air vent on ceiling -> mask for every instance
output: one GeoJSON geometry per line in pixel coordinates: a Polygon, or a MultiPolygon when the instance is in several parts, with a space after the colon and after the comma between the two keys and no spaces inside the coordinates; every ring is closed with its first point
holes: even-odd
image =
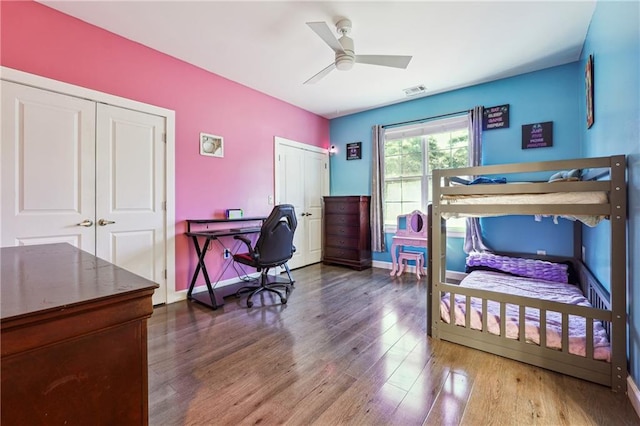
{"type": "Polygon", "coordinates": [[[408,88],[402,90],[404,91],[406,96],[409,97],[415,96],[426,92],[426,87],[423,85],[417,85],[419,86],[415,86],[408,88]]]}

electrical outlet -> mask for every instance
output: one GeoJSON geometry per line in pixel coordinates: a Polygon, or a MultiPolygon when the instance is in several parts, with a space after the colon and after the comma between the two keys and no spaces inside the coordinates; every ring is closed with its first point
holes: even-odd
{"type": "Polygon", "coordinates": [[[584,262],[586,258],[586,247],[583,245],[581,248],[581,253],[582,261],[584,262]]]}
{"type": "Polygon", "coordinates": [[[274,197],[271,195],[269,195],[268,198],[268,203],[269,205],[273,205],[274,203],[274,197]]]}
{"type": "Polygon", "coordinates": [[[226,259],[230,258],[231,257],[231,253],[229,249],[225,248],[223,252],[223,258],[226,259]]]}

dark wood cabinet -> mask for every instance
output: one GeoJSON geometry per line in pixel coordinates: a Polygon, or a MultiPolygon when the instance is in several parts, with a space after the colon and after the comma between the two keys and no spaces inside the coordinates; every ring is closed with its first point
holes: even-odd
{"type": "Polygon", "coordinates": [[[1,424],[6,425],[67,424],[90,425],[148,425],[147,318],[153,313],[152,297],[156,284],[67,244],[46,245],[13,247],[1,249],[1,375],[1,424]]]}
{"type": "Polygon", "coordinates": [[[336,264],[348,266],[360,270],[371,267],[372,260],[371,256],[370,219],[369,207],[370,196],[326,196],[324,200],[324,240],[323,262],[327,264],[336,264]]]}

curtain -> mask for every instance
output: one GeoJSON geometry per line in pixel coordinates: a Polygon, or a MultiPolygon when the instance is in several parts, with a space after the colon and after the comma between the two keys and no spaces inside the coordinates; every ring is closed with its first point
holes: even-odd
{"type": "Polygon", "coordinates": [[[383,165],[384,151],[384,128],[380,125],[376,125],[372,127],[373,155],[371,195],[370,222],[371,222],[371,237],[372,251],[377,252],[382,252],[386,251],[385,242],[383,212],[383,201],[384,169],[383,165]]]}
{"type": "MultiPolygon", "coordinates": [[[[482,130],[483,106],[476,106],[468,113],[469,123],[470,146],[469,155],[469,166],[477,166],[481,165],[482,142],[482,130]]],[[[479,218],[467,218],[466,223],[466,231],[464,243],[464,249],[465,253],[491,251],[483,242],[479,218]]]]}

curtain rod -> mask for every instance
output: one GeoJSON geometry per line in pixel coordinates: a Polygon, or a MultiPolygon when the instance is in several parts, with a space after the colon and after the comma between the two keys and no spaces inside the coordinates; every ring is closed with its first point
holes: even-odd
{"type": "Polygon", "coordinates": [[[459,115],[465,113],[467,113],[471,110],[465,110],[461,111],[455,112],[435,116],[418,119],[384,125],[380,126],[383,128],[394,127],[404,125],[417,123],[429,121],[435,119],[456,115],[459,115]]]}

